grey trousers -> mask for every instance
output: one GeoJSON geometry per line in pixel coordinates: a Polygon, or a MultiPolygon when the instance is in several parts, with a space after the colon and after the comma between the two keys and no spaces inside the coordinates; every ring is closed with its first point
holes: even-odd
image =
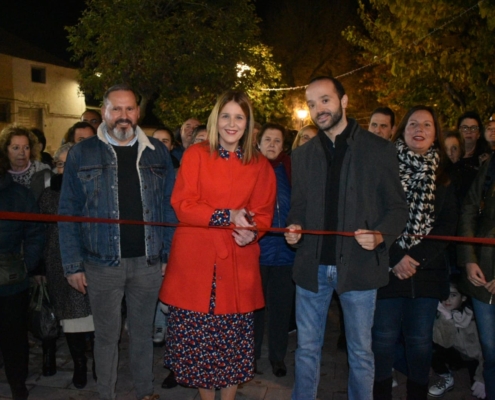
{"type": "Polygon", "coordinates": [[[132,258],[122,259],[120,266],[116,267],[101,266],[89,263],[85,263],[86,276],[90,301],[95,325],[95,345],[94,352],[100,399],[105,400],[114,400],[117,377],[118,357],[118,345],[121,329],[121,305],[122,299],[125,293],[127,308],[127,322],[130,341],[129,351],[130,367],[138,400],[153,393],[153,353],[152,330],[156,302],[162,279],[160,262],[151,266],[147,265],[145,257],[132,258]]]}

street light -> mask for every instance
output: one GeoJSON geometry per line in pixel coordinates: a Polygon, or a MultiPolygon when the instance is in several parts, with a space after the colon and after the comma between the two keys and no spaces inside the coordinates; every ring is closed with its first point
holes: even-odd
{"type": "Polygon", "coordinates": [[[304,109],[300,109],[296,110],[296,112],[297,115],[300,120],[300,130],[303,126],[303,124],[304,118],[305,120],[308,115],[308,110],[304,109]]]}

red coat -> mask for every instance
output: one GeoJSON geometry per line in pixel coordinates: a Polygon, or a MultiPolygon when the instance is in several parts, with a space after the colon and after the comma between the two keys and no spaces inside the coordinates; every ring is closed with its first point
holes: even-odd
{"type": "MultiPolygon", "coordinates": [[[[270,227],[273,214],[276,191],[276,182],[273,170],[268,161],[262,156],[246,165],[231,152],[228,160],[219,157],[217,153],[211,155],[207,146],[201,143],[190,147],[184,154],[172,195],[171,202],[180,222],[201,227],[178,227],[174,235],[168,265],[160,293],[160,301],[184,309],[208,313],[214,267],[216,263],[216,314],[245,313],[264,307],[264,303],[259,266],[259,246],[257,241],[243,247],[238,246],[233,239],[231,229],[208,227],[213,212],[217,209],[239,209],[246,208],[255,213],[254,218],[258,227],[270,227]]],[[[258,240],[263,235],[259,231],[258,240]]]]}

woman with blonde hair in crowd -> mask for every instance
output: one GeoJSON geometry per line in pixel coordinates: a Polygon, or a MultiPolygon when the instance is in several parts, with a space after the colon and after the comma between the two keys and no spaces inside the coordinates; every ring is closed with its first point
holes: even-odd
{"type": "Polygon", "coordinates": [[[203,400],[215,399],[215,389],[220,388],[222,400],[234,400],[238,384],[254,378],[254,354],[253,311],[263,307],[264,303],[259,266],[259,239],[264,233],[255,231],[255,227],[270,227],[273,214],[276,186],[273,169],[268,162],[253,146],[253,111],[247,95],[242,92],[229,91],[219,98],[208,120],[208,140],[191,147],[184,153],[171,200],[172,205],[181,224],[190,225],[178,227],[174,236],[170,255],[159,299],[170,307],[168,334],[166,341],[165,365],[174,372],[177,382],[186,386],[197,387],[203,400]]]}
{"type": "Polygon", "coordinates": [[[316,126],[312,125],[306,125],[298,132],[296,136],[292,145],[292,150],[293,150],[300,146],[304,144],[317,135],[318,129],[316,126]]]}

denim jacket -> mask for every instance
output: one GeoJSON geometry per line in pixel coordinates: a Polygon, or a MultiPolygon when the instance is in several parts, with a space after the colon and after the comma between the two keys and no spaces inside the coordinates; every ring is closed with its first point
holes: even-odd
{"type": "MultiPolygon", "coordinates": [[[[108,143],[104,131],[106,127],[104,123],[99,128],[96,136],[80,142],[69,151],[65,167],[58,214],[63,215],[113,219],[119,219],[117,157],[112,145],[108,143]]],[[[170,156],[165,146],[155,139],[149,137],[137,126],[138,146],[137,166],[139,173],[143,214],[143,221],[158,222],[177,222],[176,217],[169,203],[175,175],[170,156]]],[[[84,271],[83,261],[110,267],[119,265],[121,257],[119,224],[90,223],[65,223],[59,223],[59,233],[62,262],[65,276],[84,271]]],[[[167,261],[172,236],[175,229],[168,227],[145,225],[145,240],[146,256],[148,264],[167,261]]]]}

